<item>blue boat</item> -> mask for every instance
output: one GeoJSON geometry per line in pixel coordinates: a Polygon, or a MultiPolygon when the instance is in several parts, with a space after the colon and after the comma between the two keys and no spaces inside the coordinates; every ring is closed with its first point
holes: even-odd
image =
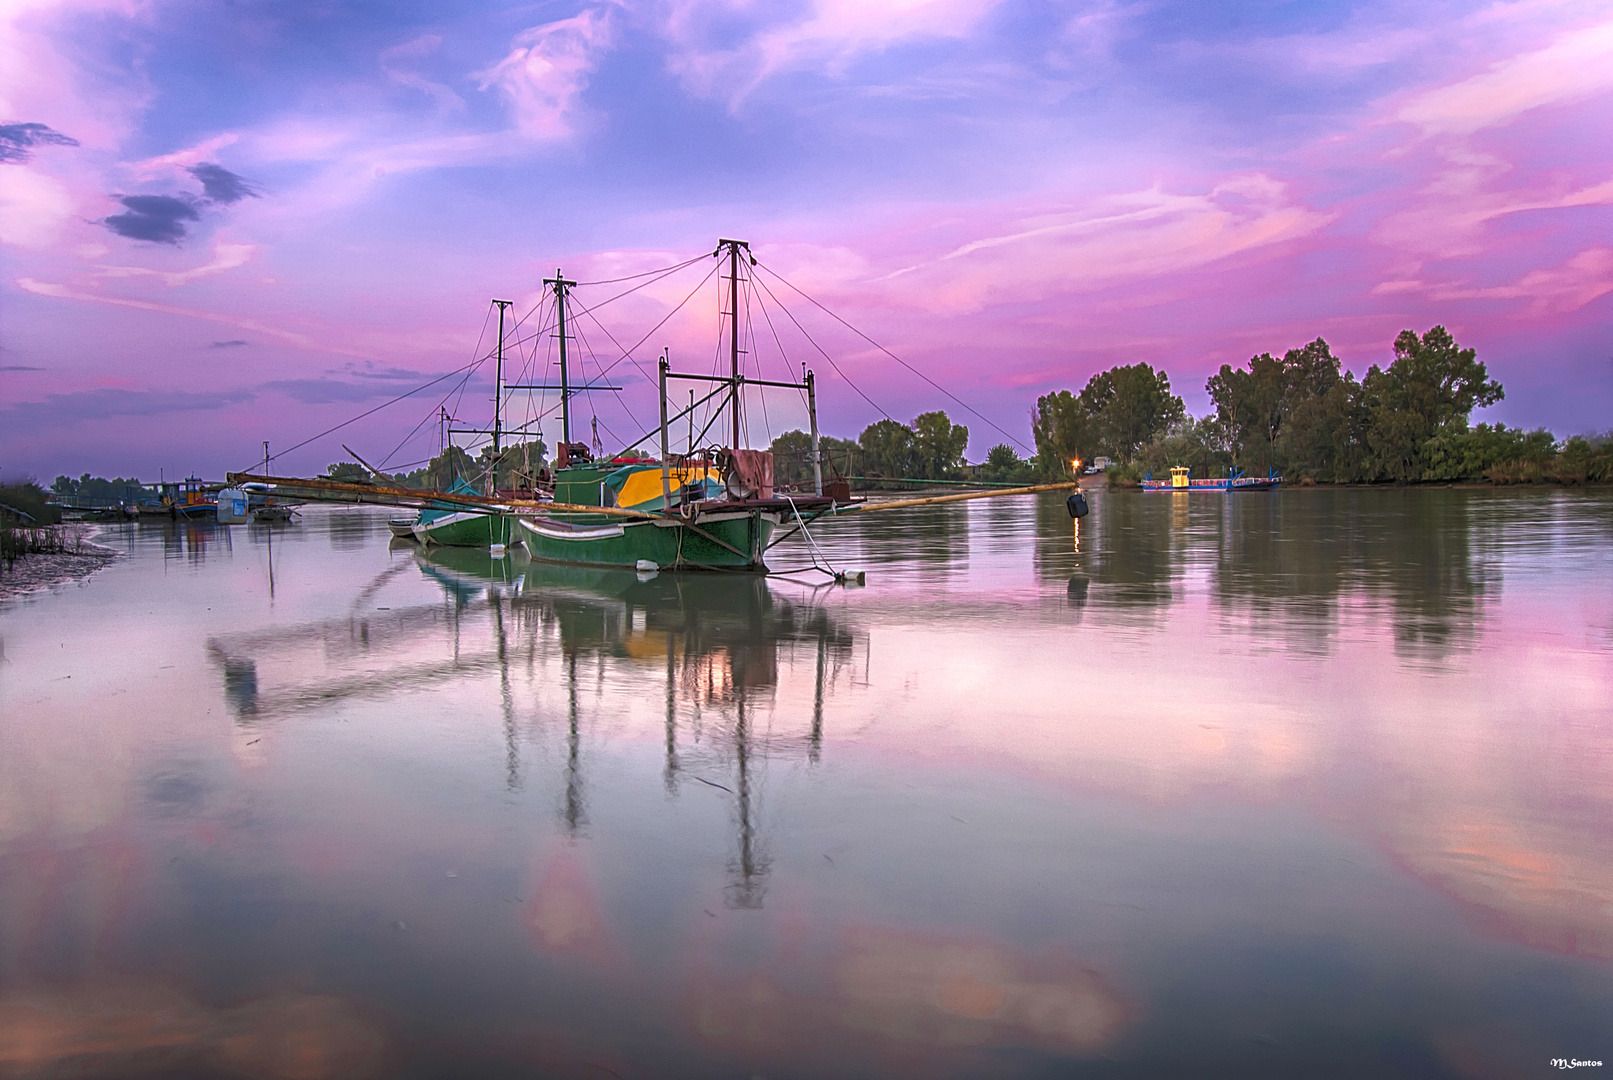
{"type": "Polygon", "coordinates": [[[1169,479],[1154,479],[1150,474],[1141,482],[1144,491],[1206,491],[1223,492],[1253,490],[1273,490],[1281,483],[1282,478],[1274,473],[1265,478],[1249,477],[1240,470],[1234,470],[1231,475],[1221,478],[1191,478],[1187,467],[1172,467],[1169,479]]]}

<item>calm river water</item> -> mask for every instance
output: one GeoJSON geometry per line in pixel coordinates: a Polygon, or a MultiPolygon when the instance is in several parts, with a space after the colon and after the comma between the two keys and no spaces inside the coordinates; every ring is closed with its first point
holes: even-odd
{"type": "Polygon", "coordinates": [[[85,582],[0,607],[0,1071],[19,1076],[490,1077],[1518,1077],[1550,1074],[1552,1058],[1613,1060],[1613,502],[1609,492],[1293,491],[1269,495],[1099,494],[1077,534],[1056,496],[982,502],[822,524],[813,533],[832,564],[868,570],[866,588],[813,588],[793,581],[591,572],[390,544],[383,511],[312,507],[289,527],[128,526],[100,536],[127,556],[85,582]]]}

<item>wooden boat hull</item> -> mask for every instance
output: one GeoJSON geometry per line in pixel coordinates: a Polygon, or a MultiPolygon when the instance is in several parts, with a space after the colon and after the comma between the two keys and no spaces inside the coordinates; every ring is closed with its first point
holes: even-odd
{"type": "Polygon", "coordinates": [[[646,562],[665,570],[716,570],[766,572],[763,555],[780,520],[778,511],[749,508],[702,513],[692,524],[676,518],[648,521],[581,515],[563,519],[557,516],[517,516],[517,537],[533,560],[572,565],[633,569],[646,562]]]}
{"type": "Polygon", "coordinates": [[[425,544],[459,547],[488,547],[501,544],[506,545],[512,541],[510,519],[509,515],[494,513],[456,512],[441,515],[430,521],[416,521],[412,530],[416,539],[425,544]]]}

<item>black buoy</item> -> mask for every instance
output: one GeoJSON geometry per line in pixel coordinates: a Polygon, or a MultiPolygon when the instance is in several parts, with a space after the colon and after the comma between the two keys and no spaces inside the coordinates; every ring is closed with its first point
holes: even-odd
{"type": "Polygon", "coordinates": [[[1066,505],[1072,519],[1078,519],[1088,514],[1089,508],[1082,492],[1076,490],[1068,497],[1066,505]]]}

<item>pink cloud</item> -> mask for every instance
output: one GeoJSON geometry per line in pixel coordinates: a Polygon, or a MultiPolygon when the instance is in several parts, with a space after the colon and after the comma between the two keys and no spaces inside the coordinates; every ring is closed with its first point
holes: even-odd
{"type": "Polygon", "coordinates": [[[1613,291],[1613,248],[1600,246],[1584,249],[1559,266],[1532,269],[1510,284],[1486,287],[1443,285],[1426,289],[1432,297],[1439,300],[1475,299],[1528,300],[1530,314],[1537,316],[1572,312],[1613,291]]]}
{"type": "Polygon", "coordinates": [[[602,52],[610,46],[613,36],[612,15],[604,9],[591,8],[576,16],[530,28],[517,36],[512,50],[496,64],[480,74],[483,90],[496,85],[510,101],[516,128],[529,137],[546,140],[566,137],[571,134],[580,95],[602,52]]]}
{"type": "Polygon", "coordinates": [[[9,165],[0,168],[0,243],[38,250],[50,247],[57,239],[65,223],[73,216],[76,202],[66,184],[28,166],[9,165]]]}
{"type": "Polygon", "coordinates": [[[674,0],[661,27],[674,46],[667,65],[697,95],[727,99],[735,107],[759,84],[776,73],[811,66],[835,73],[859,55],[884,50],[902,41],[927,38],[963,38],[1003,0],[814,0],[801,15],[756,30],[735,47],[715,48],[705,42],[705,26],[713,17],[729,13],[737,6],[720,0],[674,0]]]}
{"type": "Polygon", "coordinates": [[[1397,111],[1396,118],[1419,126],[1426,135],[1466,135],[1488,127],[1509,123],[1524,113],[1542,107],[1578,101],[1613,90],[1613,21],[1565,32],[1548,47],[1499,60],[1484,73],[1416,94],[1397,111]]]}
{"type": "Polygon", "coordinates": [[[98,268],[98,276],[109,278],[154,277],[171,287],[187,284],[195,280],[236,269],[247,264],[258,249],[255,244],[219,242],[215,242],[213,258],[207,263],[181,271],[160,271],[142,267],[110,266],[104,265],[98,268]]]}
{"type": "Polygon", "coordinates": [[[440,49],[443,39],[439,34],[424,34],[402,44],[383,51],[380,55],[381,66],[392,82],[422,92],[436,101],[440,110],[457,111],[465,108],[465,101],[447,85],[429,79],[404,67],[402,62],[429,56],[440,49]]]}

